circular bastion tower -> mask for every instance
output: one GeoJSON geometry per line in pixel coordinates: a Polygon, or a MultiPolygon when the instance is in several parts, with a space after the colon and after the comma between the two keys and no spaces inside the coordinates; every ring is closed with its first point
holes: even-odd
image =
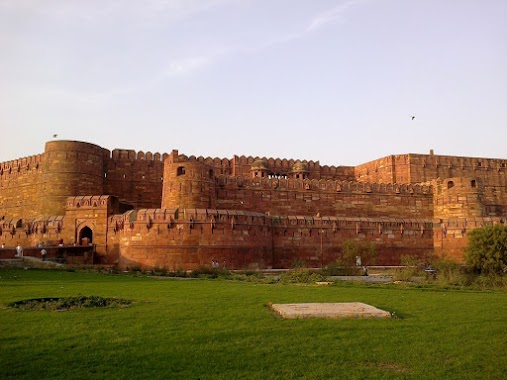
{"type": "Polygon", "coordinates": [[[51,141],[46,143],[42,161],[42,183],[40,196],[41,200],[41,207],[40,214],[45,215],[61,215],[65,213],[66,198],[71,196],[90,195],[103,195],[104,171],[104,156],[110,155],[108,150],[93,144],[75,141],[51,141]]]}
{"type": "Polygon", "coordinates": [[[188,158],[183,155],[178,155],[178,151],[174,150],[164,162],[164,175],[163,184],[162,203],[161,207],[169,209],[212,209],[216,208],[216,192],[214,171],[212,166],[200,161],[193,157],[188,158]]]}

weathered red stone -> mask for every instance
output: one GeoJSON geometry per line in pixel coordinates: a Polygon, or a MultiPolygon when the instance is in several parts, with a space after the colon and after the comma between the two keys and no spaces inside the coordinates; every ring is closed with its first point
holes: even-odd
{"type": "Polygon", "coordinates": [[[228,268],[288,268],[297,260],[313,267],[324,266],[340,257],[343,242],[352,238],[374,241],[379,251],[379,264],[398,264],[402,255],[411,254],[425,259],[437,253],[461,262],[469,230],[488,224],[503,223],[507,210],[507,189],[506,160],[414,154],[389,156],[355,167],[320,166],[320,162],[237,156],[230,159],[188,157],[175,150],[168,154],[136,152],[132,150],[108,150],[90,143],[71,141],[47,142],[44,154],[0,163],[0,242],[7,247],[3,254],[11,255],[14,245],[35,246],[39,243],[72,246],[92,242],[96,250],[96,262],[115,264],[121,267],[162,268],[185,270],[215,263],[228,268]]]}

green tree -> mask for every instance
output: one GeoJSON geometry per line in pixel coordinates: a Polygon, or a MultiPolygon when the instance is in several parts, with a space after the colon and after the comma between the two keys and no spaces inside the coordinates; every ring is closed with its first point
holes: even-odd
{"type": "Polygon", "coordinates": [[[494,226],[488,226],[481,228],[475,229],[468,233],[469,242],[466,251],[466,263],[477,272],[485,274],[504,274],[507,267],[507,226],[503,225],[496,225],[494,226]]]}
{"type": "Polygon", "coordinates": [[[344,265],[352,266],[356,264],[356,257],[360,256],[361,260],[361,264],[365,266],[374,264],[377,256],[377,248],[375,244],[371,242],[364,240],[348,240],[343,243],[342,250],[342,260],[341,264],[344,265]]]}

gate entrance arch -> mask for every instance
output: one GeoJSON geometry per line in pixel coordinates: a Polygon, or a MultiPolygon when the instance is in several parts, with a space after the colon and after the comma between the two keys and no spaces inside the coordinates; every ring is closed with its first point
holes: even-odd
{"type": "Polygon", "coordinates": [[[80,245],[88,245],[92,243],[93,243],[93,231],[88,227],[86,226],[80,230],[79,234],[78,241],[80,245]]]}

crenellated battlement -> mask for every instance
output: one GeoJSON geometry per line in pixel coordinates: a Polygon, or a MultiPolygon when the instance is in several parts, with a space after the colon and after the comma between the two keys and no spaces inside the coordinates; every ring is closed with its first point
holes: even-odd
{"type": "Polygon", "coordinates": [[[357,193],[384,194],[433,194],[433,188],[429,183],[413,184],[390,184],[370,182],[363,182],[323,179],[301,179],[285,178],[281,179],[275,178],[241,178],[221,175],[217,178],[218,186],[222,187],[263,189],[280,190],[284,190],[288,191],[293,190],[323,191],[330,192],[357,193]]]}
{"type": "Polygon", "coordinates": [[[110,203],[111,196],[107,195],[101,195],[99,196],[83,196],[71,197],[67,198],[66,205],[67,209],[92,208],[107,208],[110,203]]]}
{"type": "Polygon", "coordinates": [[[463,170],[466,169],[491,170],[502,170],[507,169],[507,160],[505,159],[486,158],[476,157],[461,157],[441,155],[432,155],[411,154],[407,155],[411,163],[420,165],[445,166],[449,168],[454,168],[463,170]]]}
{"type": "Polygon", "coordinates": [[[270,224],[270,217],[262,213],[248,212],[237,210],[198,209],[141,209],[134,212],[130,212],[129,222],[158,223],[168,224],[175,223],[195,223],[197,224],[206,222],[221,223],[234,223],[254,225],[266,225],[270,224]]]}
{"type": "Polygon", "coordinates": [[[319,161],[308,160],[277,158],[270,158],[254,156],[234,156],[237,157],[237,163],[244,165],[250,165],[257,160],[261,159],[267,163],[269,167],[274,169],[279,168],[283,170],[290,170],[296,162],[303,162],[307,164],[310,169],[314,169],[320,167],[319,161]]]}
{"type": "Polygon", "coordinates": [[[39,155],[34,155],[0,163],[0,176],[6,175],[10,174],[14,172],[28,172],[34,170],[38,170],[42,161],[42,154],[37,154],[39,155]]]}
{"type": "Polygon", "coordinates": [[[122,160],[131,161],[149,161],[162,162],[170,155],[167,153],[162,153],[155,152],[157,153],[139,151],[123,149],[114,149],[110,154],[109,158],[114,161],[124,161],[122,160]]]}

